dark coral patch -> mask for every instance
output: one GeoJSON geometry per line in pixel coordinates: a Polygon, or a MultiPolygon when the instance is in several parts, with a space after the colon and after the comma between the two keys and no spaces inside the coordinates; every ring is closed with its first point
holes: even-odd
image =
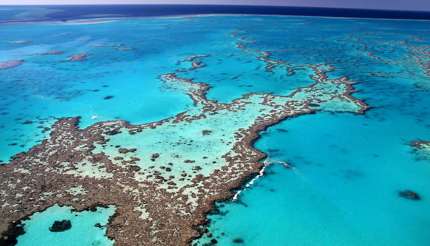
{"type": "Polygon", "coordinates": [[[17,243],[17,237],[24,234],[25,233],[22,223],[21,225],[21,221],[20,221],[10,224],[7,230],[1,234],[0,241],[0,245],[16,245],[17,243]]]}
{"type": "Polygon", "coordinates": [[[399,191],[398,194],[400,197],[410,200],[416,201],[421,200],[421,196],[417,193],[413,191],[409,190],[402,190],[404,191],[399,191]]]}
{"type": "Polygon", "coordinates": [[[96,223],[94,226],[101,229],[104,227],[99,223],[96,223]]]}
{"type": "Polygon", "coordinates": [[[111,135],[109,136],[115,135],[120,133],[122,132],[118,129],[113,129],[115,130],[108,131],[107,130],[106,135],[111,135]]]}
{"type": "Polygon", "coordinates": [[[70,220],[64,220],[60,221],[54,221],[53,225],[49,228],[49,231],[54,232],[62,232],[71,229],[72,225],[70,220]]]}
{"type": "Polygon", "coordinates": [[[137,149],[135,148],[129,148],[131,149],[123,148],[119,148],[118,152],[122,154],[126,154],[131,152],[132,153],[137,151],[137,149]]]}
{"type": "Polygon", "coordinates": [[[133,165],[129,167],[129,170],[133,172],[138,172],[142,169],[140,167],[136,165],[133,165]]]}
{"type": "Polygon", "coordinates": [[[30,120],[26,120],[21,124],[27,125],[31,124],[34,122],[30,120]]]}
{"type": "Polygon", "coordinates": [[[245,241],[241,238],[235,238],[234,240],[233,238],[233,243],[238,244],[243,244],[244,242],[245,241]]]}
{"type": "Polygon", "coordinates": [[[160,154],[159,153],[155,153],[151,155],[151,161],[155,161],[158,157],[159,159],[160,154]]]}

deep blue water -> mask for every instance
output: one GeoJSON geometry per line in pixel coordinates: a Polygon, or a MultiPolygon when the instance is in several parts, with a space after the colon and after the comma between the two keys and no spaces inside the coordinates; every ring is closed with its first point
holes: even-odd
{"type": "MultiPolygon", "coordinates": [[[[161,74],[173,71],[177,68],[177,61],[194,54],[208,54],[204,60],[205,68],[185,73],[186,77],[210,84],[209,98],[227,102],[250,92],[271,93],[284,95],[295,89],[312,83],[307,65],[321,63],[332,64],[336,68],[329,77],[347,76],[357,83],[355,97],[365,100],[373,108],[364,115],[341,113],[319,113],[287,120],[266,130],[255,146],[269,155],[270,160],[288,161],[295,169],[287,169],[275,163],[255,185],[241,193],[239,202],[218,203],[221,213],[210,215],[208,229],[213,236],[206,235],[197,242],[203,244],[214,238],[223,246],[242,241],[247,245],[429,245],[430,212],[430,162],[417,159],[409,143],[417,139],[430,139],[430,80],[416,60],[429,58],[415,53],[413,49],[426,49],[430,44],[430,21],[350,19],[289,16],[217,16],[158,18],[126,18],[110,22],[92,23],[68,22],[9,23],[0,25],[0,61],[23,59],[24,63],[17,67],[0,71],[0,113],[1,145],[0,160],[6,162],[16,153],[27,150],[46,137],[49,131],[43,132],[41,127],[48,127],[59,117],[82,116],[81,128],[103,120],[122,119],[137,123],[160,120],[193,107],[192,101],[180,91],[167,90],[159,79],[161,74]],[[265,71],[264,63],[256,59],[257,53],[248,53],[236,48],[236,42],[245,42],[251,51],[264,50],[272,52],[273,58],[287,61],[296,73],[290,76],[283,67],[271,72],[265,71]],[[414,190],[422,196],[422,201],[412,201],[399,197],[398,192],[407,189],[414,190]],[[83,52],[88,53],[88,60],[81,62],[67,62],[67,57],[83,52]],[[59,55],[39,55],[50,50],[60,50],[65,52],[59,55]],[[242,39],[231,36],[236,31],[242,39]]],[[[106,11],[94,11],[89,7],[77,7],[71,12],[51,12],[52,8],[28,9],[30,18],[48,19],[89,18],[88,14],[124,14],[134,17],[128,6],[115,8],[105,5],[106,11]]],[[[0,14],[3,20],[23,16],[21,10],[11,9],[0,14]]],[[[44,225],[48,217],[40,216],[42,222],[34,220],[29,224],[44,225]]]]}
{"type": "Polygon", "coordinates": [[[166,4],[160,5],[155,4],[151,5],[67,5],[45,6],[41,5],[33,6],[12,6],[0,7],[0,9],[13,8],[0,15],[0,23],[6,21],[25,21],[58,20],[66,20],[82,18],[113,17],[144,17],[207,14],[239,14],[280,15],[317,16],[340,17],[375,18],[410,19],[430,19],[430,13],[423,11],[404,11],[382,10],[357,9],[324,8],[302,7],[254,6],[228,5],[172,5],[166,4]]]}

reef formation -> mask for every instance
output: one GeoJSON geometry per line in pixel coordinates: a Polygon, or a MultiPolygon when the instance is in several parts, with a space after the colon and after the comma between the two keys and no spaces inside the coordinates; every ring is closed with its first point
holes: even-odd
{"type": "MultiPolygon", "coordinates": [[[[0,185],[5,188],[0,191],[0,232],[6,235],[15,230],[15,225],[32,214],[55,205],[70,206],[79,211],[93,207],[113,205],[117,208],[107,227],[107,235],[118,245],[186,245],[201,234],[198,227],[206,222],[206,215],[213,207],[214,202],[231,198],[233,194],[232,190],[241,187],[244,181],[258,174],[263,165],[260,161],[266,155],[253,148],[253,143],[266,128],[288,118],[320,111],[362,113],[369,107],[364,102],[353,97],[353,82],[346,77],[331,78],[328,74],[336,68],[326,64],[309,64],[308,68],[313,72],[310,85],[299,88],[287,95],[249,93],[229,103],[222,103],[206,98],[209,85],[180,76],[180,72],[206,68],[203,59],[208,55],[193,55],[178,62],[179,70],[159,76],[167,89],[183,91],[193,100],[195,107],[170,118],[146,124],[134,125],[122,120],[100,122],[83,129],[78,128],[79,117],[59,119],[53,126],[49,138],[25,152],[15,155],[8,164],[0,166],[0,185]]],[[[278,66],[288,67],[287,63],[271,58],[270,52],[256,51],[256,58],[266,63],[266,71],[271,72],[278,66]]],[[[85,60],[87,55],[71,56],[70,61],[85,60]]],[[[247,52],[251,52],[243,45],[237,45],[247,52]]]]}

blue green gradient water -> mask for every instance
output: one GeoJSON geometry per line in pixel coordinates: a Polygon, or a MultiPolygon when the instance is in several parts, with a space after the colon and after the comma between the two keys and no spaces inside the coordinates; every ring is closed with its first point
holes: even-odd
{"type": "MultiPolygon", "coordinates": [[[[296,167],[290,170],[278,165],[271,166],[255,185],[241,193],[240,202],[219,203],[221,213],[208,216],[211,221],[208,228],[220,245],[232,245],[239,238],[247,245],[403,245],[419,246],[430,244],[430,212],[430,162],[417,159],[408,143],[417,139],[430,139],[430,81],[412,54],[412,47],[425,47],[430,45],[430,21],[369,20],[276,16],[204,16],[196,17],[124,19],[111,22],[90,25],[53,22],[20,24],[3,24],[0,29],[0,61],[19,59],[25,59],[24,65],[12,69],[0,70],[0,124],[2,136],[0,140],[0,160],[6,163],[12,155],[28,149],[46,137],[49,131],[42,133],[41,127],[49,126],[56,118],[68,116],[82,116],[81,128],[103,120],[122,119],[137,123],[159,120],[176,114],[193,107],[192,101],[183,92],[167,90],[159,79],[160,74],[176,71],[177,61],[194,54],[210,55],[203,60],[207,67],[181,74],[198,82],[208,83],[211,87],[208,93],[209,98],[227,102],[251,92],[262,92],[286,95],[296,88],[312,84],[308,64],[327,63],[337,68],[329,76],[347,76],[358,83],[356,97],[364,100],[373,108],[364,115],[318,113],[287,120],[267,130],[257,142],[255,147],[267,153],[270,159],[287,161],[296,167]],[[251,50],[271,51],[274,58],[287,61],[297,72],[290,76],[284,68],[278,68],[272,72],[265,71],[265,63],[256,59],[257,53],[248,53],[236,47],[238,37],[232,37],[232,32],[240,32],[251,50]],[[397,191],[406,189],[414,190],[422,196],[422,201],[411,201],[399,197],[397,191]],[[66,62],[69,55],[88,52],[88,60],[74,63],[66,62]],[[60,56],[42,56],[38,54],[54,49],[65,51],[60,56]],[[17,40],[31,40],[26,44],[9,43],[17,40]],[[22,124],[30,119],[33,124],[22,124]],[[118,50],[126,46],[130,50],[118,50]],[[114,96],[106,101],[105,96],[114,96]]],[[[211,239],[205,235],[198,243],[203,244],[211,239]]]]}

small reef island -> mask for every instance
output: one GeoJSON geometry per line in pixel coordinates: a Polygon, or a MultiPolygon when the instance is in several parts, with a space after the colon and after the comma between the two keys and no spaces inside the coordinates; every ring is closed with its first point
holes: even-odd
{"type": "MultiPolygon", "coordinates": [[[[353,97],[353,82],[346,77],[328,78],[327,72],[334,71],[335,67],[325,64],[310,64],[309,68],[314,72],[309,79],[314,81],[309,86],[299,88],[287,95],[257,94],[253,93],[245,95],[228,104],[207,99],[206,94],[210,89],[207,84],[179,76],[180,70],[160,76],[167,87],[185,92],[193,101],[196,108],[163,120],[141,125],[133,125],[121,120],[97,123],[81,130],[77,126],[80,118],[66,118],[58,120],[53,126],[50,137],[26,152],[15,155],[10,163],[0,166],[0,185],[8,188],[1,191],[0,230],[9,241],[15,236],[20,221],[35,213],[55,205],[70,206],[79,211],[100,207],[115,206],[116,210],[107,227],[107,235],[119,245],[137,245],[143,241],[151,245],[186,245],[194,238],[199,236],[198,226],[205,223],[205,216],[211,209],[214,202],[233,197],[232,190],[240,187],[246,180],[258,174],[263,165],[260,161],[266,156],[251,146],[264,129],[285,119],[319,111],[364,113],[368,106],[362,101],[353,97]]],[[[186,63],[185,71],[205,68],[203,61],[205,55],[194,55],[177,63],[186,63]]],[[[254,52],[257,59],[264,61],[268,71],[285,63],[281,60],[273,61],[268,52],[254,52]]],[[[66,220],[54,223],[53,228],[67,229],[70,225],[66,220]]],[[[80,54],[70,57],[71,62],[85,59],[85,55],[80,54]]],[[[238,42],[236,47],[246,49],[245,45],[238,42]]]]}

